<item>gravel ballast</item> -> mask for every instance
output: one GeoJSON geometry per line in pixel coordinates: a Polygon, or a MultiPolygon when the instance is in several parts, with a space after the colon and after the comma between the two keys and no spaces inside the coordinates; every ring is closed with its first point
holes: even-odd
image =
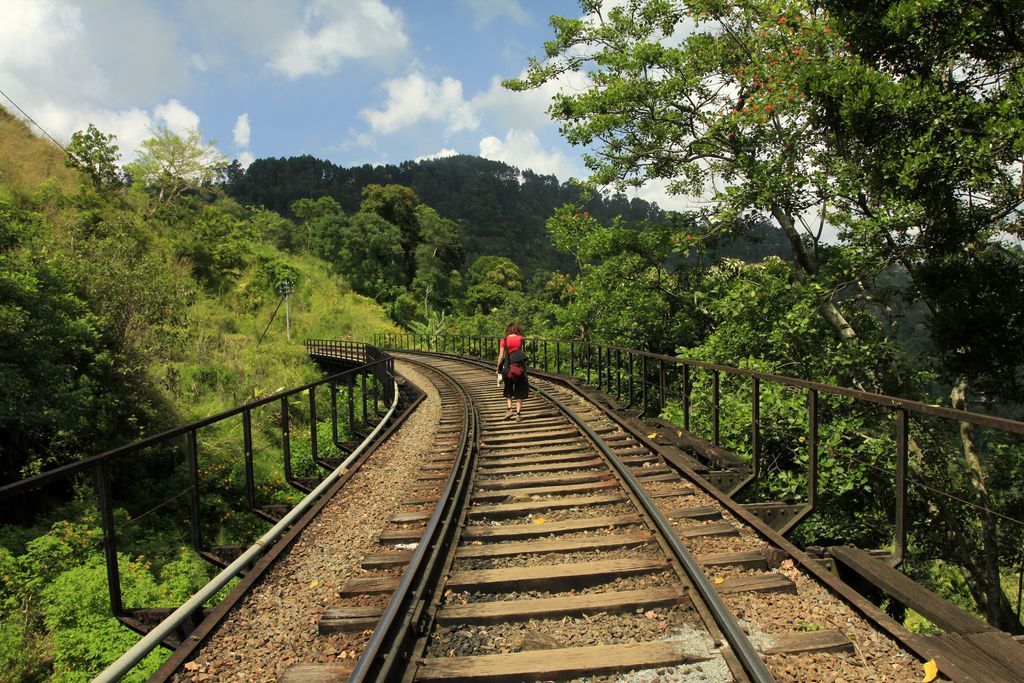
{"type": "Polygon", "coordinates": [[[326,640],[317,634],[317,622],[325,610],[338,602],[338,590],[347,579],[367,574],[358,566],[365,553],[380,550],[376,540],[393,514],[408,509],[402,505],[422,463],[433,455],[429,446],[435,443],[441,407],[438,393],[430,380],[408,363],[396,362],[396,370],[428,395],[402,427],[374,452],[302,534],[285,556],[275,563],[250,594],[241,601],[183,671],[174,676],[176,681],[234,680],[239,681],[276,681],[291,664],[301,662],[325,662],[356,658],[360,638],[336,636],[326,640]]]}

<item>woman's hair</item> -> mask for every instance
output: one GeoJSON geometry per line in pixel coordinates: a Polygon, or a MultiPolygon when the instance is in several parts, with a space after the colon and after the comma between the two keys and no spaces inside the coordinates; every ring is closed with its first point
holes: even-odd
{"type": "Polygon", "coordinates": [[[506,328],[506,336],[513,334],[519,336],[523,336],[523,334],[521,326],[515,323],[510,323],[506,328]]]}

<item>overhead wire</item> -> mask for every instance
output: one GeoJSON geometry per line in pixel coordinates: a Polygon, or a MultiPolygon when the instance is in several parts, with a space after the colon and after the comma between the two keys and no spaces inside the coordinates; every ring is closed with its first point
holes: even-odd
{"type": "Polygon", "coordinates": [[[27,119],[33,124],[45,135],[66,153],[67,153],[67,149],[51,135],[26,112],[9,96],[2,90],[0,90],[0,95],[2,95],[27,119]]]}

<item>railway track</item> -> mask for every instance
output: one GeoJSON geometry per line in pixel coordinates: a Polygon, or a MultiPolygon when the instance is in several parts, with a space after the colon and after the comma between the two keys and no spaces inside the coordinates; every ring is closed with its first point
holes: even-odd
{"type": "Polygon", "coordinates": [[[348,579],[316,625],[321,638],[348,660],[293,665],[281,681],[361,680],[456,681],[583,680],[920,680],[919,662],[800,571],[784,554],[741,525],[717,500],[692,484],[609,416],[566,387],[536,379],[520,423],[502,420],[505,408],[488,369],[452,358],[405,356],[405,361],[417,363],[439,390],[442,410],[436,437],[402,503],[361,562],[362,574],[348,579]]]}

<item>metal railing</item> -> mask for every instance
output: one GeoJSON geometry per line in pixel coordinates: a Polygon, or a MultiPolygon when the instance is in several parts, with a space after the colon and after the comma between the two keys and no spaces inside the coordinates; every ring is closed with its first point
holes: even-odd
{"type": "MultiPolygon", "coordinates": [[[[625,408],[647,417],[671,417],[680,430],[691,434],[716,447],[724,447],[743,454],[750,464],[750,473],[730,493],[734,494],[765,476],[766,432],[775,438],[782,434],[795,461],[805,463],[806,505],[782,530],[784,534],[809,515],[819,503],[819,474],[822,466],[823,428],[831,424],[830,418],[846,411],[870,416],[865,421],[889,434],[869,436],[883,442],[887,463],[867,465],[892,480],[892,488],[884,495],[875,494],[876,502],[891,503],[892,543],[891,564],[900,564],[906,554],[909,525],[908,486],[912,483],[959,503],[956,495],[913,481],[908,471],[908,457],[915,435],[921,438],[941,430],[958,432],[961,428],[994,430],[1002,438],[1015,437],[1013,448],[1024,448],[1018,437],[1024,434],[1024,422],[848,388],[757,371],[585,341],[526,338],[526,350],[531,368],[573,377],[618,400],[625,408]],[[773,416],[766,414],[765,395],[771,391],[774,404],[780,396],[802,393],[803,430],[796,435],[792,411],[781,420],[778,409],[773,416]],[[729,443],[724,443],[723,426],[729,429],[729,443]],[[747,425],[742,429],[735,423],[742,419],[747,425]],[[938,419],[939,429],[929,423],[938,419]]],[[[501,337],[457,335],[376,334],[374,342],[383,348],[426,350],[496,362],[501,337]]],[[[823,446],[827,455],[856,457],[856,446],[841,447],[835,444],[854,437],[839,435],[823,446]]],[[[1005,523],[1024,527],[1024,521],[993,510],[979,510],[981,514],[995,513],[1005,523]]],[[[857,434],[856,439],[870,438],[857,434]]]]}
{"type": "MultiPolygon", "coordinates": [[[[352,367],[319,380],[257,399],[223,412],[140,440],[38,475],[0,487],[0,501],[8,511],[17,509],[19,501],[55,484],[68,491],[77,482],[92,475],[95,501],[102,532],[110,606],[113,615],[136,630],[143,630],[123,604],[120,570],[118,564],[118,529],[115,525],[115,494],[111,479],[112,471],[121,476],[140,470],[147,457],[155,452],[163,456],[170,454],[171,468],[161,468],[161,488],[184,467],[188,483],[184,490],[151,507],[142,517],[181,497],[187,497],[187,514],[191,546],[209,559],[218,559],[204,550],[203,489],[200,473],[201,457],[199,430],[241,417],[241,435],[233,434],[228,438],[239,438],[244,470],[244,495],[250,512],[263,513],[257,496],[253,416],[263,409],[278,410],[279,443],[267,447],[279,446],[285,481],[307,491],[292,474],[291,417],[294,410],[301,410],[305,401],[292,402],[308,393],[308,419],[311,456],[316,459],[318,438],[318,391],[326,387],[331,393],[331,426],[336,442],[339,430],[336,394],[341,386],[348,388],[350,432],[356,424],[352,389],[357,376],[363,387],[363,420],[367,422],[380,414],[380,407],[392,404],[396,396],[394,362],[387,354],[367,344],[350,343],[345,346],[352,367]],[[368,395],[372,396],[371,411],[367,407],[368,395]]],[[[213,486],[209,478],[204,484],[213,486]]]]}

